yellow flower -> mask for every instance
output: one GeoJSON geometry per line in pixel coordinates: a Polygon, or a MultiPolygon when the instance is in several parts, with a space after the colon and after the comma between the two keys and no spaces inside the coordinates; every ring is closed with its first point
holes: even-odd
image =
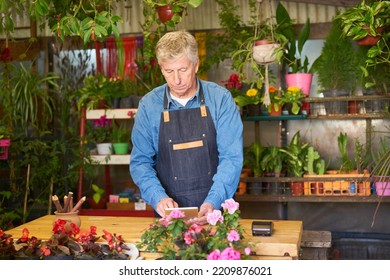
{"type": "Polygon", "coordinates": [[[289,86],[287,90],[293,94],[294,94],[298,93],[301,89],[299,87],[293,86],[289,86]]]}
{"type": "Polygon", "coordinates": [[[253,97],[257,95],[258,91],[258,90],[253,88],[248,90],[247,89],[246,95],[250,97],[253,97]]]}

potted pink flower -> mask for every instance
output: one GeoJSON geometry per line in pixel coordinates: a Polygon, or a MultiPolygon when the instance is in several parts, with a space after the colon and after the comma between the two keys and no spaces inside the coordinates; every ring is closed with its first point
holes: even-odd
{"type": "Polygon", "coordinates": [[[185,219],[184,213],[178,210],[173,210],[167,217],[155,221],[141,236],[141,240],[137,245],[138,248],[143,248],[149,252],[162,252],[162,259],[200,260],[204,259],[211,260],[231,260],[248,259],[250,255],[251,250],[243,239],[243,228],[239,223],[239,204],[232,199],[228,199],[222,205],[223,211],[219,210],[215,210],[208,214],[207,220],[209,224],[208,226],[202,226],[185,219]]]}

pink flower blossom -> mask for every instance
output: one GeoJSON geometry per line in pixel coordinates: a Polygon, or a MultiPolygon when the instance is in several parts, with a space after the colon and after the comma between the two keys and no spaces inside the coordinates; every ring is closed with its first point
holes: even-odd
{"type": "Polygon", "coordinates": [[[225,200],[225,202],[221,204],[221,205],[225,211],[227,209],[229,214],[234,214],[234,213],[238,208],[239,210],[239,203],[235,202],[235,200],[233,199],[229,199],[225,200]]]}
{"type": "Polygon", "coordinates": [[[248,247],[247,246],[244,250],[245,253],[248,257],[251,253],[251,249],[248,247]]]}
{"type": "Polygon", "coordinates": [[[185,242],[187,245],[191,245],[192,243],[196,241],[192,236],[192,235],[188,230],[186,233],[185,231],[184,238],[185,242]]]}
{"type": "Polygon", "coordinates": [[[227,235],[227,238],[229,242],[237,241],[241,238],[240,237],[239,233],[235,230],[231,230],[227,235]]]}
{"type": "Polygon", "coordinates": [[[190,233],[195,234],[201,232],[203,228],[202,226],[195,223],[194,223],[190,226],[189,231],[190,233]]]}
{"type": "Polygon", "coordinates": [[[222,214],[220,210],[215,210],[212,212],[208,213],[207,218],[207,222],[212,225],[216,225],[218,221],[221,222],[223,222],[223,218],[222,214]]]}
{"type": "Polygon", "coordinates": [[[207,256],[207,260],[219,260],[220,258],[221,253],[218,249],[213,251],[207,256]]]}
{"type": "Polygon", "coordinates": [[[241,256],[240,252],[236,251],[235,249],[231,247],[227,247],[221,252],[220,259],[223,260],[240,260],[241,256]]]}
{"type": "Polygon", "coordinates": [[[184,212],[180,211],[181,210],[174,209],[174,211],[173,209],[167,217],[168,221],[170,219],[176,219],[185,217],[185,216],[184,212]]]}

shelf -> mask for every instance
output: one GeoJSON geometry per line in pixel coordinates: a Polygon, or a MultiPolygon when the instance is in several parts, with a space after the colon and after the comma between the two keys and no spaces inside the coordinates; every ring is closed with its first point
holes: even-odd
{"type": "Polygon", "coordinates": [[[377,203],[381,200],[381,203],[390,203],[390,196],[385,196],[381,197],[376,195],[365,196],[353,195],[347,196],[335,195],[331,196],[319,195],[309,195],[295,196],[284,194],[286,195],[271,195],[265,194],[259,195],[244,194],[240,195],[235,195],[235,200],[238,202],[300,202],[325,202],[346,203],[377,203]]]}
{"type": "Polygon", "coordinates": [[[98,165],[128,165],[130,162],[130,154],[122,155],[118,155],[112,154],[114,155],[91,155],[92,163],[98,165]]]}
{"type": "Polygon", "coordinates": [[[107,119],[133,119],[137,111],[137,108],[124,108],[122,109],[107,109],[87,110],[86,113],[86,119],[99,119],[101,116],[106,115],[107,119]]]}
{"type": "Polygon", "coordinates": [[[307,118],[307,115],[289,115],[273,116],[269,116],[266,115],[262,116],[246,116],[245,119],[247,121],[264,121],[268,120],[272,121],[279,120],[302,120],[307,118]]]}

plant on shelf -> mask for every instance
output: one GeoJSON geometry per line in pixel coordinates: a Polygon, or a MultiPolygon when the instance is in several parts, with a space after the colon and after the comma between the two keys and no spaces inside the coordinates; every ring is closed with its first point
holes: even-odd
{"type": "Polygon", "coordinates": [[[347,173],[351,172],[354,168],[354,164],[353,163],[349,158],[347,152],[348,137],[347,133],[343,133],[341,131],[337,139],[338,143],[338,147],[341,157],[341,162],[340,173],[347,173]]]}
{"type": "Polygon", "coordinates": [[[236,96],[234,99],[237,105],[238,105],[241,107],[247,106],[250,105],[256,105],[260,104],[261,100],[261,94],[258,89],[253,88],[246,90],[245,94],[241,94],[236,96]]]}
{"type": "Polygon", "coordinates": [[[149,252],[162,252],[162,259],[201,260],[233,260],[248,259],[250,254],[251,250],[244,240],[244,232],[243,228],[239,223],[240,215],[239,204],[232,199],[229,199],[222,203],[223,213],[219,210],[215,210],[207,215],[208,226],[202,226],[185,219],[184,213],[179,210],[173,210],[167,217],[155,221],[141,236],[141,240],[137,245],[138,248],[143,249],[149,252]]]}
{"type": "Polygon", "coordinates": [[[309,62],[307,56],[302,55],[303,49],[309,37],[310,33],[310,19],[308,18],[299,33],[297,38],[296,38],[294,30],[293,22],[288,12],[284,6],[280,3],[279,3],[276,10],[276,21],[279,26],[280,33],[286,38],[288,42],[285,46],[285,51],[283,57],[281,58],[282,62],[287,68],[285,73],[309,73],[309,67],[308,69],[309,62]]]}
{"type": "Polygon", "coordinates": [[[124,80],[119,77],[109,77],[103,74],[99,73],[99,74],[88,76],[84,78],[84,85],[78,90],[73,94],[77,99],[77,104],[79,111],[83,106],[87,109],[95,109],[99,106],[102,106],[106,108],[110,108],[114,98],[119,98],[126,97],[130,94],[127,92],[129,80],[124,80]]]}
{"type": "Polygon", "coordinates": [[[98,119],[94,120],[93,119],[93,123],[89,122],[88,125],[93,127],[89,128],[87,138],[92,141],[92,142],[97,144],[100,143],[111,143],[112,141],[112,122],[109,118],[108,120],[105,114],[98,119]]]}
{"type": "Polygon", "coordinates": [[[286,160],[286,169],[289,175],[299,178],[302,177],[305,171],[305,167],[307,160],[306,156],[307,154],[308,143],[301,142],[300,135],[300,131],[297,131],[292,138],[287,146],[282,148],[281,151],[287,155],[286,160]]]}
{"type": "Polygon", "coordinates": [[[292,114],[297,115],[299,112],[301,108],[302,101],[305,96],[302,92],[303,91],[299,88],[295,86],[289,86],[286,91],[282,91],[281,98],[281,104],[283,104],[283,108],[285,106],[291,107],[291,110],[290,108],[292,114]]]}
{"type": "Polygon", "coordinates": [[[239,79],[239,75],[236,73],[232,73],[229,77],[229,79],[227,80],[222,81],[222,82],[226,88],[230,91],[233,97],[234,98],[240,95],[243,88],[243,84],[242,83],[239,79]]]}
{"type": "Polygon", "coordinates": [[[261,177],[263,173],[263,168],[262,170],[261,161],[262,155],[265,150],[265,149],[260,142],[254,142],[249,146],[244,148],[244,167],[250,168],[252,170],[254,178],[255,177],[261,177]]]}
{"type": "Polygon", "coordinates": [[[318,81],[321,90],[329,91],[333,92],[332,96],[342,95],[336,92],[343,90],[348,94],[351,90],[356,88],[357,83],[359,79],[359,65],[356,56],[357,56],[355,48],[352,44],[351,40],[342,35],[341,23],[341,19],[336,17],[332,20],[332,24],[329,33],[325,39],[321,54],[313,64],[312,71],[318,74],[318,81]]]}
{"type": "Polygon", "coordinates": [[[91,208],[96,209],[104,209],[106,206],[106,200],[107,202],[105,195],[105,189],[102,188],[95,184],[91,184],[92,195],[93,196],[88,199],[88,203],[91,208]]]}
{"type": "Polygon", "coordinates": [[[285,170],[285,163],[286,155],[283,151],[282,148],[275,146],[268,146],[263,153],[261,161],[261,167],[264,171],[268,177],[279,177],[283,175],[285,170]]]}
{"type": "Polygon", "coordinates": [[[112,125],[112,142],[115,143],[128,143],[129,141],[129,130],[126,124],[127,123],[122,123],[118,124],[117,121],[113,120],[112,125]]]}
{"type": "Polygon", "coordinates": [[[318,175],[323,175],[325,172],[326,167],[325,164],[325,160],[321,158],[320,153],[313,148],[315,147],[309,146],[307,149],[307,153],[306,160],[307,164],[305,167],[305,169],[309,175],[317,174],[318,175]]]}
{"type": "Polygon", "coordinates": [[[265,101],[266,97],[265,95],[261,97],[261,103],[265,105],[267,107],[268,111],[268,113],[271,113],[271,111],[281,112],[283,104],[284,104],[283,97],[282,98],[283,92],[274,86],[270,84],[269,89],[269,100],[270,104],[267,106],[265,101]]]}

